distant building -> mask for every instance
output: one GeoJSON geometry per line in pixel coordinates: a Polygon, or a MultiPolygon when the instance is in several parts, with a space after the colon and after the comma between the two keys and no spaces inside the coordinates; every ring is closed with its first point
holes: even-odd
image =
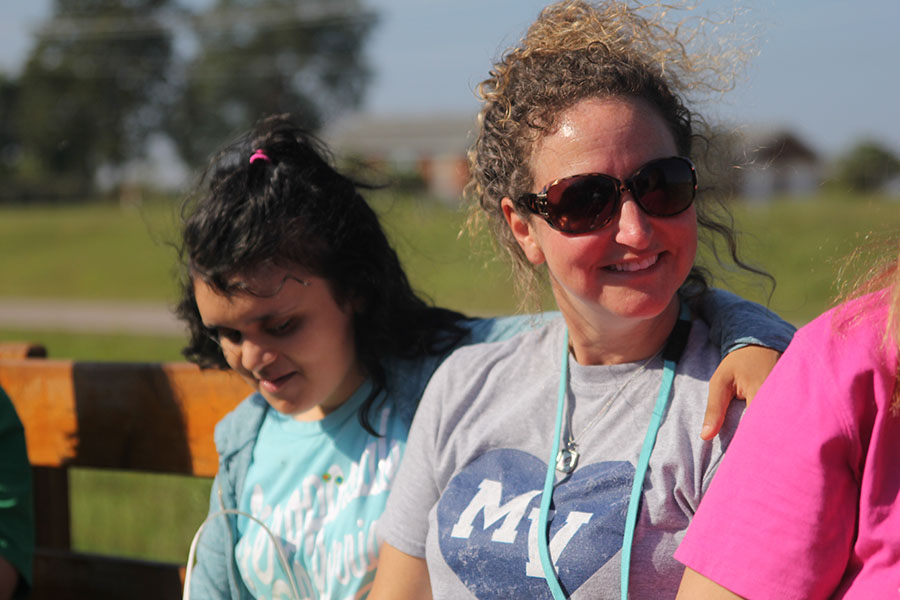
{"type": "Polygon", "coordinates": [[[384,164],[398,172],[414,172],[420,176],[428,192],[443,199],[450,201],[459,199],[469,176],[466,153],[472,141],[475,122],[475,115],[433,115],[429,116],[390,117],[353,116],[340,121],[322,133],[323,137],[336,153],[342,156],[354,156],[376,164],[384,164]]]}
{"type": "Polygon", "coordinates": [[[766,200],[776,195],[807,196],[815,194],[819,189],[822,180],[824,167],[818,154],[796,135],[786,130],[758,130],[740,136],[738,143],[742,149],[739,153],[743,162],[738,172],[737,194],[749,200],[766,200]]]}
{"type": "MultiPolygon", "coordinates": [[[[429,193],[448,201],[459,200],[469,175],[466,153],[474,139],[475,115],[449,115],[381,117],[358,115],[340,121],[323,133],[323,138],[340,156],[354,156],[370,163],[383,165],[399,173],[415,173],[420,177],[429,193]]],[[[818,154],[795,134],[785,129],[757,129],[735,135],[733,143],[740,168],[735,170],[733,184],[736,195],[752,201],[764,201],[778,195],[799,196],[815,195],[823,179],[824,166],[818,154]]]]}

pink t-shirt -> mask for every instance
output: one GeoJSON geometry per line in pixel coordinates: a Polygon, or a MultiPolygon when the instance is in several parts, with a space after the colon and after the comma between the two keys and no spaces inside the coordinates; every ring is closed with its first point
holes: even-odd
{"type": "Polygon", "coordinates": [[[900,415],[892,415],[890,410],[897,369],[897,351],[884,337],[889,293],[882,291],[835,308],[799,330],[747,411],[735,437],[675,557],[688,566],[745,598],[778,600],[827,598],[900,599],[900,415]]]}

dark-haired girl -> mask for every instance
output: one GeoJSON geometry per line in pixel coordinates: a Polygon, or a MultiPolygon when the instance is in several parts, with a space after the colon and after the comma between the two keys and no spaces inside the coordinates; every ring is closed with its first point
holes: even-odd
{"type": "MultiPolygon", "coordinates": [[[[367,596],[378,560],[374,524],[382,514],[421,393],[434,370],[453,349],[465,344],[503,339],[532,326],[538,318],[471,319],[452,311],[428,305],[415,295],[376,217],[359,192],[360,185],[334,170],[322,145],[284,117],[272,117],[216,157],[206,177],[207,187],[188,207],[183,232],[184,295],[178,312],[190,327],[191,339],[185,355],[202,366],[234,369],[256,390],[217,426],[215,437],[221,464],[211,492],[210,516],[199,539],[196,564],[189,582],[192,594],[202,598],[350,598],[367,596]]],[[[772,328],[747,322],[747,313],[730,311],[737,321],[766,332],[772,328]]],[[[780,350],[785,344],[775,336],[767,338],[780,350]]]]}

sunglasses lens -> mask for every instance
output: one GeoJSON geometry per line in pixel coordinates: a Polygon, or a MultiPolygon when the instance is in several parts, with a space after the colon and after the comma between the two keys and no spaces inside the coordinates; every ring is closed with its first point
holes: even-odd
{"type": "Polygon", "coordinates": [[[685,210],[690,206],[694,198],[696,181],[691,164],[681,158],[668,158],[650,162],[631,178],[633,192],[643,209],[652,216],[672,216],[685,210]]]}
{"type": "Polygon", "coordinates": [[[585,233],[600,227],[607,222],[615,210],[617,193],[616,181],[602,175],[580,175],[559,181],[547,191],[547,208],[549,220],[557,229],[569,233],[585,233]]]}
{"type": "MultiPolygon", "coordinates": [[[[581,235],[605,226],[614,215],[619,204],[619,180],[605,174],[584,174],[561,179],[550,186],[544,195],[545,201],[540,210],[529,204],[531,210],[543,214],[554,229],[569,233],[581,235]]],[[[692,204],[696,189],[696,176],[692,165],[688,159],[675,157],[649,161],[625,182],[643,211],[652,216],[663,217],[678,215],[692,204]]],[[[528,194],[532,198],[538,198],[542,195],[528,194]]]]}

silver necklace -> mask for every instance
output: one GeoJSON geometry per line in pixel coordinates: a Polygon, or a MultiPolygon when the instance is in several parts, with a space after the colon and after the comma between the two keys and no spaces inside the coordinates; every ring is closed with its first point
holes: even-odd
{"type": "MultiPolygon", "coordinates": [[[[568,439],[558,453],[556,461],[556,470],[565,474],[569,474],[576,468],[580,455],[577,450],[576,436],[572,433],[571,414],[568,414],[567,428],[568,439]]],[[[632,380],[636,378],[659,353],[659,351],[650,357],[625,380],[611,395],[595,416],[579,434],[577,438],[582,438],[607,412],[612,404],[632,380]]],[[[566,409],[568,409],[568,397],[565,398],[566,409]]]]}

